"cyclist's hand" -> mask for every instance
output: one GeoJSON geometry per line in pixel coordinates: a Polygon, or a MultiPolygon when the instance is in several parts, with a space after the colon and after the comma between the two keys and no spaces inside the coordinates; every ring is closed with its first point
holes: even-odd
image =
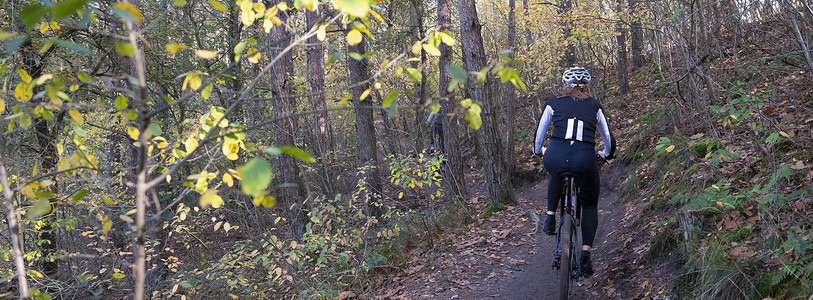
{"type": "Polygon", "coordinates": [[[596,154],[602,158],[600,159],[606,160],[606,156],[604,152],[602,151],[600,151],[596,154]]]}

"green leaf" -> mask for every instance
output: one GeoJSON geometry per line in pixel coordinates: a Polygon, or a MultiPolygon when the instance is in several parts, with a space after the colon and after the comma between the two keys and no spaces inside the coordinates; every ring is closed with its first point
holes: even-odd
{"type": "Polygon", "coordinates": [[[256,157],[252,159],[244,166],[239,170],[241,179],[242,177],[241,188],[245,194],[254,196],[262,194],[270,183],[272,178],[271,169],[269,164],[265,159],[256,157]]]}
{"type": "Polygon", "coordinates": [[[150,123],[148,127],[148,131],[154,136],[161,136],[163,132],[160,126],[154,123],[150,123]]]}
{"type": "Polygon", "coordinates": [[[63,47],[67,49],[73,50],[80,53],[88,55],[90,55],[94,53],[86,46],[66,40],[61,39],[57,39],[54,44],[56,44],[63,47]]]}
{"type": "Polygon", "coordinates": [[[422,76],[421,72],[414,68],[407,68],[406,70],[409,78],[414,81],[417,82],[421,82],[422,78],[422,76]]]}
{"type": "Polygon", "coordinates": [[[211,93],[213,89],[213,84],[209,83],[201,92],[201,97],[204,99],[209,99],[211,95],[211,93]]]}
{"type": "Polygon", "coordinates": [[[125,278],[125,274],[121,273],[114,273],[112,276],[113,279],[120,279],[125,278]]]}
{"type": "Polygon", "coordinates": [[[86,137],[87,135],[86,131],[81,127],[79,126],[74,126],[73,130],[75,134],[79,136],[80,137],[86,137]]]}
{"type": "Polygon", "coordinates": [[[352,58],[356,60],[361,60],[363,59],[362,55],[358,54],[360,53],[353,52],[348,54],[351,58],[352,58]]]}
{"type": "Polygon", "coordinates": [[[334,0],[334,4],[335,4],[337,8],[343,11],[349,15],[356,17],[365,17],[368,12],[370,8],[369,1],[367,0],[334,0]]]}
{"type": "Polygon", "coordinates": [[[30,30],[48,13],[48,8],[40,4],[32,4],[27,6],[20,11],[20,17],[21,21],[25,24],[27,29],[30,30]]]}
{"type": "Polygon", "coordinates": [[[445,66],[446,71],[451,75],[453,79],[457,80],[457,81],[465,83],[468,79],[468,73],[463,69],[454,65],[449,64],[445,66]]]}
{"type": "Polygon", "coordinates": [[[116,51],[122,55],[129,57],[131,57],[134,55],[135,51],[134,47],[129,43],[116,42],[115,47],[116,51]]]}
{"type": "Polygon", "coordinates": [[[77,202],[81,200],[86,197],[86,196],[89,192],[88,190],[84,189],[79,191],[73,195],[72,200],[75,202],[77,202]]]}
{"type": "Polygon", "coordinates": [[[316,162],[315,158],[314,158],[309,154],[305,151],[293,146],[281,146],[277,147],[270,147],[266,148],[266,153],[274,155],[279,155],[279,152],[284,153],[299,159],[306,162],[316,162]],[[272,148],[277,148],[277,150],[272,148]]]}
{"type": "Polygon", "coordinates": [[[388,107],[394,105],[393,100],[395,100],[398,95],[398,91],[396,90],[397,91],[392,91],[389,93],[387,95],[384,99],[382,103],[383,106],[388,107]]]}
{"type": "Polygon", "coordinates": [[[115,98],[114,103],[114,107],[118,109],[125,109],[128,107],[127,100],[124,96],[120,95],[119,95],[115,98]]]}
{"type": "Polygon", "coordinates": [[[25,42],[26,38],[25,36],[20,36],[10,39],[5,43],[4,50],[6,54],[9,54],[15,51],[25,42]]]}
{"type": "Polygon", "coordinates": [[[482,120],[480,115],[481,111],[481,107],[476,103],[472,103],[472,104],[468,109],[465,114],[465,119],[468,121],[469,127],[476,130],[480,128],[482,124],[482,120]]]}
{"type": "Polygon", "coordinates": [[[36,220],[41,216],[51,212],[51,205],[48,199],[40,199],[30,208],[26,215],[29,220],[36,220]]]}
{"type": "Polygon", "coordinates": [[[49,199],[53,198],[55,194],[53,191],[47,190],[38,190],[40,191],[36,191],[35,194],[39,199],[49,199]]]}
{"type": "Polygon", "coordinates": [[[334,52],[333,54],[329,56],[324,65],[326,67],[336,60],[340,58],[342,54],[342,51],[336,51],[338,52],[334,52]]]}
{"type": "Polygon", "coordinates": [[[66,17],[74,13],[78,10],[82,8],[86,3],[87,5],[88,0],[65,0],[56,3],[52,10],[54,18],[58,20],[66,17]]]}
{"type": "Polygon", "coordinates": [[[78,72],[77,75],[78,79],[82,82],[85,83],[89,83],[93,80],[92,79],[87,73],[83,72],[78,72]]]}

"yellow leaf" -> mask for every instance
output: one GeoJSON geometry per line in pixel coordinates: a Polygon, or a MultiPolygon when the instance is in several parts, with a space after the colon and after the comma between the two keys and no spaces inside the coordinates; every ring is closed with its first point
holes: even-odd
{"type": "Polygon", "coordinates": [[[223,12],[227,12],[228,11],[226,7],[223,4],[216,0],[208,0],[209,4],[213,6],[215,8],[223,12]]]}
{"type": "Polygon", "coordinates": [[[44,275],[41,273],[37,271],[32,269],[28,269],[27,271],[26,269],[26,273],[35,278],[44,278],[44,275]]]}
{"type": "Polygon", "coordinates": [[[198,49],[199,50],[195,50],[195,52],[196,56],[200,57],[200,58],[208,60],[216,57],[218,53],[217,51],[213,51],[198,49]]]}
{"type": "Polygon", "coordinates": [[[237,154],[239,151],[239,142],[235,141],[231,139],[227,139],[223,144],[222,147],[222,151],[225,156],[230,160],[235,160],[239,159],[237,154]]]}
{"type": "Polygon", "coordinates": [[[787,138],[790,138],[789,134],[783,131],[780,131],[779,134],[787,138]]]}
{"type": "Polygon", "coordinates": [[[254,11],[258,14],[261,14],[265,12],[266,8],[264,4],[262,3],[254,3],[252,7],[254,11]]]}
{"type": "Polygon", "coordinates": [[[242,9],[242,6],[241,8],[242,12],[241,13],[241,19],[242,23],[246,26],[248,26],[252,25],[256,18],[256,15],[254,11],[250,8],[250,3],[249,5],[249,9],[245,10],[242,9]]]}
{"type": "Polygon", "coordinates": [[[286,2],[280,2],[277,6],[280,10],[285,11],[289,10],[289,7],[288,7],[286,2]]]}
{"type": "Polygon", "coordinates": [[[214,226],[213,230],[216,231],[220,228],[223,223],[223,221],[218,221],[220,222],[217,222],[214,226]]]}
{"type": "Polygon", "coordinates": [[[60,155],[61,156],[64,150],[64,148],[63,144],[59,143],[57,145],[56,143],[57,152],[58,150],[58,155],[60,155]]]}
{"type": "Polygon", "coordinates": [[[137,7],[132,4],[123,2],[119,2],[114,4],[115,7],[124,11],[128,13],[133,16],[138,23],[142,23],[142,16],[140,12],[137,8],[137,7]]]}
{"type": "Polygon", "coordinates": [[[300,2],[302,6],[303,7],[311,11],[314,11],[316,7],[316,0],[301,0],[300,2]]]}
{"type": "Polygon", "coordinates": [[[370,11],[369,9],[369,13],[373,15],[376,19],[382,23],[386,24],[387,23],[378,13],[371,9],[370,11]]]}
{"type": "Polygon", "coordinates": [[[31,82],[32,81],[32,77],[29,75],[27,71],[21,68],[18,68],[17,71],[24,83],[25,82],[27,84],[31,82]]]}
{"type": "Polygon", "coordinates": [[[404,195],[403,191],[402,193],[401,191],[398,196],[398,199],[402,199],[404,195]]]}
{"type": "Polygon", "coordinates": [[[263,28],[265,33],[269,33],[271,29],[272,29],[274,25],[270,19],[264,19],[263,24],[263,28]]]}
{"type": "Polygon", "coordinates": [[[441,54],[439,50],[434,46],[429,44],[425,44],[423,45],[422,46],[423,50],[424,50],[429,54],[433,56],[440,56],[441,54]]]}
{"type": "Polygon", "coordinates": [[[348,33],[346,38],[348,45],[352,46],[357,44],[361,42],[362,40],[362,36],[361,32],[355,29],[353,29],[348,33]]]}
{"type": "Polygon", "coordinates": [[[730,115],[731,118],[735,120],[737,120],[737,116],[732,114],[733,115],[730,115]]]}
{"type": "Polygon", "coordinates": [[[5,111],[6,103],[5,105],[5,100],[1,98],[0,99],[0,114],[1,114],[5,111]]]}
{"type": "Polygon", "coordinates": [[[112,221],[108,220],[107,221],[103,223],[103,227],[102,230],[104,235],[106,235],[112,228],[112,221]]]}
{"type": "Polygon", "coordinates": [[[720,190],[720,188],[718,186],[714,185],[712,185],[712,187],[718,190],[720,190]]]}
{"type": "Polygon", "coordinates": [[[422,45],[420,41],[416,41],[411,48],[411,52],[416,55],[419,55],[422,48],[422,45]]]}
{"type": "Polygon", "coordinates": [[[27,88],[26,84],[21,82],[16,86],[14,96],[15,94],[15,98],[21,102],[28,102],[33,96],[33,92],[27,90],[27,88]]]}
{"type": "Polygon", "coordinates": [[[675,145],[671,145],[665,149],[667,153],[671,153],[675,148],[675,145]]]}
{"type": "Polygon", "coordinates": [[[54,77],[53,74],[46,74],[41,76],[35,81],[37,85],[41,85],[46,82],[46,81],[51,79],[54,77]]]}
{"type": "Polygon", "coordinates": [[[102,197],[102,201],[107,204],[110,205],[116,205],[117,203],[117,202],[107,197],[102,197]]]}
{"type": "Polygon", "coordinates": [[[187,154],[190,153],[196,149],[198,145],[198,141],[192,136],[191,136],[184,142],[184,146],[185,144],[187,154]]]}
{"type": "Polygon", "coordinates": [[[78,90],[79,86],[78,84],[74,84],[69,87],[69,90],[72,92],[76,92],[74,91],[78,90]]]}
{"type": "Polygon", "coordinates": [[[190,77],[189,80],[190,87],[194,90],[197,90],[202,84],[202,79],[199,77],[195,75],[190,77]]]}
{"type": "Polygon", "coordinates": [[[359,99],[360,101],[364,101],[370,93],[370,89],[365,90],[360,96],[359,99]]]}
{"type": "Polygon", "coordinates": [[[443,43],[449,46],[454,46],[455,42],[454,38],[450,35],[444,32],[441,32],[440,34],[441,40],[443,43]]]}
{"type": "Polygon", "coordinates": [[[214,208],[218,208],[222,205],[225,204],[223,200],[217,193],[216,189],[209,189],[201,195],[200,199],[199,204],[201,208],[205,208],[211,205],[214,208]]]}
{"type": "Polygon", "coordinates": [[[40,24],[40,30],[39,30],[41,34],[44,34],[49,28],[49,24],[48,22],[44,22],[40,24]]]}
{"type": "Polygon", "coordinates": [[[170,43],[165,45],[165,49],[166,51],[171,53],[174,54],[188,48],[189,47],[183,44],[170,43]]]}
{"type": "Polygon", "coordinates": [[[136,140],[136,142],[139,138],[140,132],[137,128],[130,126],[127,129],[127,133],[131,139],[136,140]]]}
{"type": "Polygon", "coordinates": [[[234,183],[233,178],[229,173],[225,173],[224,172],[222,181],[229,187],[232,187],[234,183]]]}
{"type": "Polygon", "coordinates": [[[319,26],[316,33],[318,41],[324,41],[326,37],[326,26],[322,25],[319,25],[319,26]]]}
{"type": "Polygon", "coordinates": [[[130,223],[135,223],[135,221],[130,217],[126,215],[121,215],[118,217],[124,221],[130,223]]]}
{"type": "Polygon", "coordinates": [[[84,123],[84,119],[82,115],[76,110],[69,110],[69,114],[73,120],[77,122],[78,123],[82,124],[84,123]]]}

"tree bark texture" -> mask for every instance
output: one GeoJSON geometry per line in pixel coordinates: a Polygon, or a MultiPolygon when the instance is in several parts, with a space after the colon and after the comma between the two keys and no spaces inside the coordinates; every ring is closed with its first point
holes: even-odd
{"type": "MultiPolygon", "coordinates": [[[[297,125],[297,118],[281,118],[295,113],[296,105],[293,89],[293,59],[291,51],[283,51],[291,44],[291,34],[290,19],[287,11],[278,11],[277,16],[283,24],[273,27],[270,31],[268,37],[268,56],[270,61],[278,56],[283,55],[271,69],[270,87],[272,94],[272,101],[275,117],[281,119],[273,125],[276,145],[281,146],[295,146],[295,137],[297,125]]],[[[299,174],[299,165],[297,160],[289,155],[280,155],[278,159],[279,173],[277,177],[282,185],[278,190],[278,198],[287,212],[291,235],[296,241],[301,241],[305,231],[306,216],[303,208],[304,196],[303,183],[299,174]]],[[[273,0],[270,5],[276,5],[283,1],[273,0]]]]}
{"type": "Polygon", "coordinates": [[[575,43],[572,39],[572,32],[575,24],[570,20],[570,16],[573,5],[572,0],[561,0],[560,9],[560,18],[562,23],[563,33],[563,40],[565,43],[564,55],[560,65],[562,69],[568,68],[576,66],[577,62],[575,43]]]}
{"type": "MultiPolygon", "coordinates": [[[[506,166],[509,176],[513,173],[514,165],[514,149],[515,145],[514,140],[514,116],[516,99],[515,86],[510,83],[506,85],[505,95],[506,115],[506,121],[505,128],[507,132],[506,135],[506,147],[505,158],[506,166]]],[[[517,0],[508,0],[509,7],[508,20],[508,35],[507,39],[508,43],[508,48],[512,51],[508,56],[513,59],[515,56],[516,46],[516,42],[515,1],[517,0]]],[[[508,65],[512,67],[517,67],[509,63],[508,65]]]]}
{"type": "MultiPolygon", "coordinates": [[[[419,68],[422,76],[420,82],[413,83],[418,105],[426,105],[426,84],[427,76],[426,71],[427,59],[426,52],[422,50],[420,53],[421,62],[412,62],[412,68],[419,68]]],[[[423,0],[411,0],[410,2],[415,13],[415,17],[413,27],[414,40],[419,40],[423,39],[426,30],[424,27],[424,7],[423,0]]],[[[415,122],[417,130],[416,149],[426,149],[424,148],[426,137],[426,126],[421,126],[426,118],[426,111],[415,110],[415,122]]],[[[430,127],[429,134],[434,134],[430,127]]]]}
{"type": "Polygon", "coordinates": [[[634,71],[639,68],[644,64],[643,47],[643,32],[641,22],[638,15],[640,8],[639,0],[629,0],[628,3],[631,18],[630,27],[630,49],[632,61],[632,67],[634,71]]]}
{"type": "MultiPolygon", "coordinates": [[[[311,89],[310,98],[313,108],[318,111],[315,116],[314,123],[316,130],[318,153],[320,157],[322,177],[327,179],[323,183],[325,190],[331,194],[333,190],[330,178],[329,166],[332,164],[334,154],[333,135],[330,124],[329,114],[326,110],[325,82],[324,61],[325,48],[322,42],[315,36],[308,38],[306,51],[308,75],[308,79],[311,89]]],[[[321,17],[321,10],[311,11],[305,9],[306,19],[306,30],[312,30],[317,24],[321,17]]]]}
{"type": "MultiPolygon", "coordinates": [[[[467,197],[467,190],[465,184],[465,180],[463,171],[464,167],[460,142],[460,126],[457,120],[452,118],[454,109],[456,105],[454,94],[448,92],[448,88],[451,80],[451,75],[445,70],[445,66],[451,64],[453,59],[453,48],[441,42],[440,49],[441,55],[439,58],[439,64],[440,74],[438,84],[442,114],[438,117],[442,118],[444,142],[444,148],[446,153],[447,166],[443,175],[445,187],[448,195],[452,195],[463,198],[467,197]]],[[[452,28],[451,7],[449,0],[438,0],[438,6],[437,10],[438,20],[438,25],[441,30],[448,30],[452,28]]]]}
{"type": "Polygon", "coordinates": [[[616,24],[616,35],[617,47],[616,60],[617,76],[619,87],[619,93],[623,101],[624,97],[629,91],[629,82],[627,70],[626,28],[624,26],[624,22],[622,17],[623,9],[623,0],[617,0],[616,12],[619,19],[616,24]]]}
{"type": "Polygon", "coordinates": [[[14,255],[15,270],[17,274],[19,293],[19,299],[27,299],[29,296],[29,289],[28,282],[26,277],[25,264],[23,256],[22,242],[16,233],[19,232],[19,227],[16,208],[13,203],[13,192],[8,182],[8,178],[5,166],[5,158],[4,154],[5,148],[5,138],[0,134],[0,183],[2,187],[5,208],[7,212],[7,221],[9,228],[9,235],[11,239],[12,248],[14,255]]]}
{"type": "MultiPolygon", "coordinates": [[[[475,75],[469,75],[469,87],[472,99],[482,103],[482,110],[481,114],[482,126],[476,133],[483,163],[487,189],[491,202],[511,203],[515,202],[514,196],[509,174],[504,162],[504,148],[497,133],[497,123],[498,117],[496,113],[494,89],[495,82],[493,76],[487,75],[483,85],[478,84],[475,75]]],[[[485,66],[487,61],[481,31],[482,26],[479,21],[474,0],[458,0],[458,10],[460,18],[460,26],[464,61],[469,72],[478,72],[485,66]]]]}
{"type": "MultiPolygon", "coordinates": [[[[369,96],[364,99],[360,99],[361,94],[370,87],[368,80],[370,75],[368,59],[356,60],[347,55],[350,89],[355,107],[357,136],[358,138],[358,153],[359,163],[362,169],[362,176],[365,183],[366,193],[368,196],[365,202],[365,213],[369,216],[376,216],[379,214],[377,206],[373,202],[376,194],[380,194],[382,190],[382,183],[380,173],[378,169],[379,163],[377,152],[377,141],[374,124],[373,109],[369,108],[372,104],[373,97],[369,96]]],[[[348,46],[348,53],[357,53],[362,54],[367,53],[367,37],[363,37],[360,43],[353,46],[348,46]]]]}

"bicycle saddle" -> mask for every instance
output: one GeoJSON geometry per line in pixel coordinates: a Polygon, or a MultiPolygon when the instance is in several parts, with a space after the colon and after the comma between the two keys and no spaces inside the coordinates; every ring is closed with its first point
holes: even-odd
{"type": "Polygon", "coordinates": [[[579,177],[579,173],[574,172],[570,172],[566,171],[565,172],[561,172],[559,175],[563,177],[568,177],[577,178],[579,177]]]}

